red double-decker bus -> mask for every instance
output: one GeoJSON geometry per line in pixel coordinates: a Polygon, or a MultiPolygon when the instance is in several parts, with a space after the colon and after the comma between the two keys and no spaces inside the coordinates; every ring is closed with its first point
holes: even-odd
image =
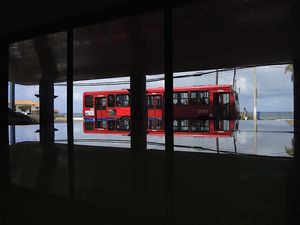
{"type": "MultiPolygon", "coordinates": [[[[238,94],[233,89],[231,85],[202,85],[204,86],[182,87],[174,88],[173,94],[174,118],[198,118],[221,119],[237,119],[240,115],[239,111],[238,94]]],[[[119,119],[130,118],[130,90],[113,90],[111,91],[101,91],[83,92],[83,115],[86,120],[92,120],[119,119]]],[[[151,88],[146,90],[148,111],[148,118],[164,118],[164,88],[151,88]]]]}

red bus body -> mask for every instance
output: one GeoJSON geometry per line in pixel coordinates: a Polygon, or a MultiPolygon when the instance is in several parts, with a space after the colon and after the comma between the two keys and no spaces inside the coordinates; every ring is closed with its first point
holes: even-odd
{"type": "MultiPolygon", "coordinates": [[[[205,85],[201,86],[174,88],[173,103],[174,118],[198,118],[221,119],[237,119],[240,115],[239,111],[238,96],[231,85],[205,85]]],[[[101,91],[83,92],[83,118],[93,120],[110,119],[121,119],[125,117],[130,117],[130,92],[127,90],[115,90],[111,91],[101,91]]],[[[148,118],[164,118],[164,88],[151,88],[146,91],[148,110],[148,118]]]]}
{"type": "MultiPolygon", "coordinates": [[[[200,137],[209,137],[213,138],[220,137],[232,137],[235,131],[238,130],[238,120],[206,120],[184,119],[180,119],[178,120],[174,120],[173,124],[174,126],[174,136],[200,137]]],[[[119,120],[106,120],[104,121],[85,121],[83,124],[83,132],[87,134],[107,134],[130,135],[130,124],[123,124],[127,121],[119,120]]],[[[147,135],[163,136],[165,134],[164,127],[164,121],[159,119],[153,119],[148,121],[147,135]]]]}

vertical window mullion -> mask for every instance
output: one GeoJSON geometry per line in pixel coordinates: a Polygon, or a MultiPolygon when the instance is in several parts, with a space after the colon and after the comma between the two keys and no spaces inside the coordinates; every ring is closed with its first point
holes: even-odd
{"type": "Polygon", "coordinates": [[[75,198],[75,184],[74,163],[74,138],[73,117],[73,55],[74,57],[73,52],[74,48],[73,43],[73,30],[68,28],[67,33],[67,127],[68,149],[68,154],[69,186],[69,194],[71,198],[75,198]]]}

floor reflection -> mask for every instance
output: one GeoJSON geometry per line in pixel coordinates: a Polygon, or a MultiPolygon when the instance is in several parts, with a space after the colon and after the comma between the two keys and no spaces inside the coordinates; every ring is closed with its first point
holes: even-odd
{"type": "MultiPolygon", "coordinates": [[[[197,152],[258,155],[288,157],[293,157],[293,127],[289,125],[286,121],[264,120],[257,122],[257,131],[254,130],[253,121],[235,120],[207,120],[185,119],[177,119],[173,121],[174,131],[174,151],[180,151],[197,152]]],[[[130,122],[127,120],[121,120],[103,119],[100,121],[83,121],[83,134],[87,139],[92,140],[90,144],[101,145],[107,146],[102,142],[107,142],[111,144],[117,144],[123,147],[130,141],[130,122]]],[[[147,133],[147,149],[164,150],[164,120],[158,119],[149,119],[147,133]]]]}
{"type": "MultiPolygon", "coordinates": [[[[189,136],[212,137],[231,137],[235,134],[233,133],[238,130],[238,120],[210,120],[188,119],[177,119],[173,121],[174,131],[174,136],[189,136]]],[[[89,134],[123,134],[130,135],[130,120],[114,119],[102,119],[95,121],[84,121],[83,124],[84,133],[89,134]]],[[[164,135],[165,131],[165,123],[163,119],[148,119],[148,123],[147,132],[148,135],[164,135]]]]}
{"type": "MultiPolygon", "coordinates": [[[[56,143],[63,143],[44,147],[38,142],[37,125],[16,126],[16,144],[10,145],[10,171],[12,188],[18,188],[19,195],[26,191],[21,197],[11,199],[12,211],[18,210],[19,215],[26,209],[28,202],[35,206],[34,210],[26,211],[25,215],[36,216],[36,212],[42,204],[49,206],[49,213],[62,204],[52,200],[58,196],[73,200],[69,207],[77,201],[76,212],[86,222],[89,217],[101,222],[105,218],[108,224],[112,224],[116,214],[124,216],[114,224],[124,223],[126,215],[130,221],[131,216],[140,215],[147,219],[149,211],[153,214],[151,224],[155,224],[165,218],[166,208],[171,205],[176,224],[198,224],[190,221],[202,221],[214,224],[225,224],[226,218],[235,212],[233,224],[239,224],[247,220],[254,224],[286,224],[286,213],[291,207],[288,198],[295,197],[287,195],[287,189],[294,187],[286,181],[291,179],[290,169],[294,161],[287,157],[293,156],[293,128],[284,121],[258,121],[258,131],[254,132],[253,121],[215,120],[174,120],[175,145],[172,160],[172,174],[166,171],[166,154],[159,149],[164,149],[164,120],[152,120],[148,122],[148,151],[136,153],[130,150],[130,121],[78,121],[74,123],[75,144],[71,158],[66,143],[66,124],[57,122],[56,143]],[[211,209],[217,205],[221,210],[219,216],[221,223],[214,217],[211,209]],[[171,186],[172,191],[171,199],[166,200],[171,186]],[[52,197],[48,200],[39,196],[47,194],[52,197]],[[166,181],[172,176],[170,184],[166,181]],[[28,192],[33,193],[27,199],[28,192]],[[74,161],[73,168],[70,161],[74,161]],[[75,191],[71,195],[70,189],[75,191]],[[252,156],[256,154],[262,157],[252,156]],[[270,156],[281,156],[275,158],[270,156]]],[[[12,197],[15,193],[13,189],[12,197]]]]}
{"type": "MultiPolygon", "coordinates": [[[[259,120],[257,124],[257,132],[254,131],[253,121],[238,120],[190,120],[183,119],[179,120],[174,120],[174,151],[198,152],[239,154],[256,155],[280,157],[293,157],[293,137],[294,139],[293,127],[284,120],[259,120]]],[[[97,146],[121,148],[130,148],[130,121],[106,120],[96,122],[92,121],[74,121],[74,142],[76,145],[97,146]]],[[[147,139],[147,150],[165,150],[164,120],[148,120],[147,139]]],[[[39,125],[29,125],[25,126],[15,126],[15,141],[10,144],[31,141],[39,141],[39,134],[35,131],[39,129],[39,125]]],[[[66,123],[56,123],[55,143],[67,143],[67,128],[66,123]]]]}

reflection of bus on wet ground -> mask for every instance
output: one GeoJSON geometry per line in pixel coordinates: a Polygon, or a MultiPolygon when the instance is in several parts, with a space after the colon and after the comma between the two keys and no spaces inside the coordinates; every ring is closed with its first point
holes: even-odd
{"type": "MultiPolygon", "coordinates": [[[[231,85],[204,85],[202,86],[184,87],[174,88],[173,98],[174,112],[174,118],[190,118],[213,119],[236,119],[240,117],[239,109],[238,96],[231,85]]],[[[96,121],[101,118],[116,119],[130,119],[130,91],[126,90],[114,90],[112,91],[96,91],[83,93],[83,114],[84,118],[93,119],[96,121]]],[[[151,89],[147,89],[147,96],[148,118],[158,118],[162,119],[164,114],[164,88],[153,88],[151,89]]]]}
{"type": "MultiPolygon", "coordinates": [[[[237,129],[238,131],[238,120],[208,120],[186,119],[177,119],[173,121],[174,131],[174,135],[180,136],[215,137],[232,137],[237,129]]],[[[113,134],[130,135],[130,123],[128,120],[114,119],[103,119],[97,121],[85,120],[83,124],[83,129],[84,133],[89,134],[113,134]]],[[[164,135],[164,120],[160,119],[148,119],[147,135],[164,135]]]]}

